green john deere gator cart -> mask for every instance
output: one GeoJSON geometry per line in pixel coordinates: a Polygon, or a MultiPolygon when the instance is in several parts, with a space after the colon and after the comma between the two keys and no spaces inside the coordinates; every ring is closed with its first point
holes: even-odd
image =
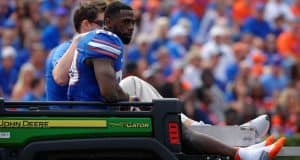
{"type": "Polygon", "coordinates": [[[159,159],[166,160],[189,159],[206,160],[219,159],[217,160],[229,159],[229,157],[213,155],[198,155],[190,153],[186,153],[182,147],[181,134],[180,112],[182,107],[182,103],[175,99],[165,99],[163,100],[155,100],[151,103],[145,103],[141,102],[133,103],[123,103],[109,104],[109,110],[74,110],[70,109],[58,110],[49,110],[48,106],[72,106],[76,105],[101,106],[107,106],[107,104],[96,102],[24,102],[0,101],[0,160],[92,160],[107,159],[111,160],[128,159],[159,159]],[[145,111],[135,112],[127,111],[130,106],[146,107],[145,111]]]}

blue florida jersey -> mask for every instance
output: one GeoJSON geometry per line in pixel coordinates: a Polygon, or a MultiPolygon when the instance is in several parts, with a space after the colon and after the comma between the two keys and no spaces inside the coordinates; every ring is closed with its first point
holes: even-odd
{"type": "Polygon", "coordinates": [[[58,61],[64,54],[67,50],[71,44],[71,41],[66,41],[58,46],[52,50],[48,58],[47,57],[46,68],[46,73],[45,77],[46,83],[46,99],[49,101],[66,101],[67,99],[67,95],[68,85],[62,86],[58,85],[54,80],[52,73],[53,70],[58,61]]]}
{"type": "Polygon", "coordinates": [[[118,36],[108,31],[100,30],[95,30],[90,32],[79,40],[77,47],[77,52],[74,56],[70,71],[70,77],[68,95],[69,100],[76,101],[104,101],[99,88],[95,75],[94,71],[93,66],[85,63],[86,60],[89,59],[101,58],[113,60],[114,64],[114,69],[116,73],[116,78],[118,82],[120,81],[122,76],[123,56],[123,44],[118,36]]]}

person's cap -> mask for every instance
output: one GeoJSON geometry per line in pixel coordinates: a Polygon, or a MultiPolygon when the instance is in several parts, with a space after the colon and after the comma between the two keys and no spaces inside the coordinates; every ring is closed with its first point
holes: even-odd
{"type": "Polygon", "coordinates": [[[205,50],[201,50],[200,54],[201,58],[201,59],[206,60],[210,60],[212,57],[217,56],[221,56],[223,55],[222,51],[217,48],[215,47],[217,46],[213,46],[209,47],[209,48],[205,50]]]}
{"type": "Polygon", "coordinates": [[[16,51],[13,47],[9,46],[5,46],[7,47],[3,47],[1,55],[2,60],[4,58],[13,57],[13,59],[16,55],[16,51]]]}
{"type": "Polygon", "coordinates": [[[141,33],[137,36],[136,41],[136,42],[138,45],[146,43],[150,43],[151,41],[149,37],[150,36],[145,33],[141,33]]]}
{"type": "Polygon", "coordinates": [[[219,26],[214,26],[210,31],[210,36],[213,37],[219,36],[223,36],[227,34],[227,32],[226,28],[223,27],[223,26],[217,25],[219,26]]]}
{"type": "Polygon", "coordinates": [[[60,7],[55,10],[55,15],[58,16],[67,16],[69,13],[68,9],[64,7],[60,7]]]}
{"type": "Polygon", "coordinates": [[[187,36],[188,32],[187,34],[187,30],[182,26],[180,25],[176,25],[174,26],[170,29],[170,30],[168,34],[169,38],[173,38],[179,36],[187,36]]]}
{"type": "Polygon", "coordinates": [[[177,24],[183,26],[188,32],[190,29],[191,24],[190,21],[186,18],[180,18],[178,22],[177,23],[177,24]]]}

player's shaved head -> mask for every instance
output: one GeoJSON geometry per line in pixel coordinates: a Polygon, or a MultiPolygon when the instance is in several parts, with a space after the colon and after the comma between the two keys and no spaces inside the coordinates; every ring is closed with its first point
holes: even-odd
{"type": "Polygon", "coordinates": [[[105,14],[104,19],[110,18],[108,19],[114,18],[120,15],[121,13],[122,15],[121,10],[123,11],[130,10],[132,11],[132,8],[129,6],[121,2],[117,1],[110,3],[107,7],[105,11],[105,14]]]}
{"type": "Polygon", "coordinates": [[[118,1],[117,1],[108,5],[105,11],[104,16],[104,28],[114,33],[119,36],[119,38],[124,42],[122,43],[127,44],[131,41],[131,37],[133,32],[135,21],[133,11],[131,7],[125,4],[118,1]]]}

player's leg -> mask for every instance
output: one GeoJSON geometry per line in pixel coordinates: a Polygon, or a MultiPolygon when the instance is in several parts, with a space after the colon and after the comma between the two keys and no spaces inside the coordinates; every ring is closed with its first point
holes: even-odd
{"type": "Polygon", "coordinates": [[[257,140],[255,141],[258,142],[259,142],[263,136],[264,137],[266,135],[269,129],[270,125],[270,120],[268,119],[270,119],[268,115],[264,114],[262,115],[261,115],[254,119],[248,122],[241,125],[241,127],[247,127],[254,128],[255,130],[255,136],[257,140]]]}
{"type": "MultiPolygon", "coordinates": [[[[195,132],[183,121],[182,129],[184,144],[187,144],[186,147],[195,150],[199,153],[227,155],[231,156],[232,158],[246,160],[255,159],[259,159],[261,155],[267,153],[266,158],[270,157],[274,157],[280,150],[284,143],[284,139],[281,139],[275,143],[267,147],[263,147],[241,148],[238,149],[227,145],[207,135],[195,132]]],[[[159,94],[157,90],[148,83],[136,77],[131,76],[124,79],[120,82],[121,88],[132,96],[137,96],[143,101],[149,102],[153,99],[162,99],[163,97],[159,94]]],[[[185,117],[188,119],[190,118],[185,117]]]]}
{"type": "Polygon", "coordinates": [[[269,136],[263,141],[259,143],[252,145],[251,145],[246,148],[251,148],[249,149],[254,148],[263,147],[271,145],[274,141],[275,139],[273,135],[272,135],[270,136],[269,136]]]}
{"type": "Polygon", "coordinates": [[[183,143],[185,147],[197,152],[198,153],[210,154],[227,155],[231,157],[231,159],[238,160],[268,160],[274,158],[279,152],[283,146],[285,142],[285,138],[281,138],[277,141],[271,145],[262,147],[262,146],[242,148],[235,148],[227,145],[205,134],[200,133],[193,131],[190,127],[183,124],[182,127],[183,139],[183,143]]]}
{"type": "Polygon", "coordinates": [[[237,152],[237,148],[232,147],[225,144],[221,142],[216,139],[205,134],[196,132],[189,127],[191,126],[188,126],[183,123],[182,126],[183,145],[186,153],[192,152],[204,154],[212,154],[225,155],[229,155],[230,157],[234,157],[236,152],[237,152]]]}
{"type": "MultiPolygon", "coordinates": [[[[123,90],[129,94],[131,96],[135,96],[139,97],[141,101],[146,102],[150,102],[154,99],[161,99],[163,98],[155,88],[151,85],[145,81],[137,77],[133,76],[129,76],[129,77],[124,78],[119,84],[123,90]]],[[[247,123],[243,124],[243,127],[250,127],[254,128],[256,133],[256,137],[260,138],[265,136],[268,130],[270,125],[269,123],[268,116],[266,115],[262,115],[255,119],[250,121],[247,123]]],[[[183,123],[187,123],[192,125],[195,126],[199,125],[200,126],[210,126],[202,122],[198,122],[191,119],[187,117],[183,114],[181,114],[181,119],[183,123]]]]}
{"type": "Polygon", "coordinates": [[[134,76],[130,76],[125,78],[119,83],[119,84],[121,88],[131,96],[135,96],[139,97],[141,101],[146,102],[152,102],[153,99],[163,99],[163,98],[159,93],[153,86],[139,78],[134,76]]]}

